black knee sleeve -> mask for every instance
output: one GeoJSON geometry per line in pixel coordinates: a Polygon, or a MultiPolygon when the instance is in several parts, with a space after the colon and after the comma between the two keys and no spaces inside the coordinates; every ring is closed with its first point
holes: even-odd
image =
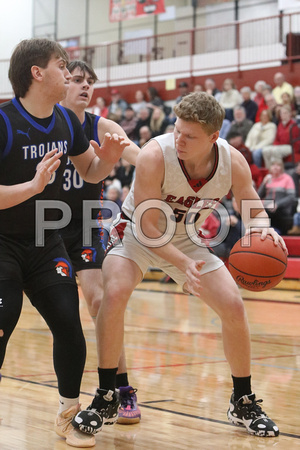
{"type": "Polygon", "coordinates": [[[62,396],[69,398],[74,398],[79,396],[80,386],[84,368],[86,356],[86,347],[79,314],[79,302],[77,286],[69,284],[53,285],[33,296],[32,302],[43,317],[48,325],[53,335],[53,356],[54,368],[57,376],[59,392],[62,396]]]}

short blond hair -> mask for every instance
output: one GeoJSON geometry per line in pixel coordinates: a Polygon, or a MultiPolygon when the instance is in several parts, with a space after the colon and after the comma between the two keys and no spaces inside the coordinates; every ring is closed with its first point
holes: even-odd
{"type": "Polygon", "coordinates": [[[192,122],[201,124],[204,131],[209,135],[221,129],[225,115],[225,112],[223,108],[214,97],[204,92],[194,92],[185,96],[184,96],[180,103],[174,106],[174,112],[179,118],[188,122],[192,122]]]}

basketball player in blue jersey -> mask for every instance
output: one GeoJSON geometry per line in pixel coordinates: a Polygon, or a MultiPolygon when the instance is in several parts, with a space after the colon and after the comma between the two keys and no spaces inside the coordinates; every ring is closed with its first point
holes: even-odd
{"type": "Polygon", "coordinates": [[[71,77],[67,67],[68,55],[60,45],[47,39],[32,39],[19,42],[12,55],[9,70],[9,77],[16,97],[0,106],[0,295],[2,302],[0,313],[0,367],[3,363],[8,342],[21,313],[24,290],[33,305],[46,321],[53,335],[53,360],[58,382],[59,408],[55,423],[55,431],[74,447],[90,447],[95,445],[95,439],[73,428],[71,424],[72,417],[80,410],[79,396],[86,355],[86,348],[79,315],[79,298],[72,265],[61,238],[52,223],[58,226],[64,209],[60,210],[61,203],[57,203],[67,159],[70,158],[82,178],[92,183],[98,183],[108,175],[128,144],[122,136],[106,134],[100,146],[95,142],[91,145],[84,133],[76,115],[58,104],[66,95],[71,77]]]}
{"type": "Polygon", "coordinates": [[[112,230],[103,267],[104,295],[97,318],[97,333],[99,356],[100,387],[91,405],[84,411],[79,412],[72,423],[84,432],[95,433],[102,428],[100,423],[117,420],[117,397],[115,391],[115,376],[123,341],[124,312],[129,298],[133,290],[142,279],[149,265],[159,267],[182,287],[183,291],[200,298],[218,314],[221,320],[225,355],[230,366],[233,382],[233,390],[228,411],[228,419],[236,425],[243,425],[250,434],[258,436],[278,436],[278,428],[262,409],[251,388],[250,365],[250,334],[245,309],[238,288],[223,262],[202,244],[197,231],[218,201],[231,190],[240,208],[253,209],[254,218],[249,212],[245,225],[246,229],[260,232],[263,240],[268,235],[272,236],[275,246],[280,244],[286,249],[283,239],[269,226],[268,217],[253,186],[249,167],[244,157],[224,140],[218,138],[225,112],[215,98],[202,91],[186,95],[174,109],[177,117],[174,132],[156,137],[144,146],[137,159],[135,180],[123,205],[120,220],[112,230]],[[121,275],[115,283],[115,272],[121,275]]]}
{"type": "MultiPolygon", "coordinates": [[[[95,320],[103,296],[102,281],[102,273],[101,269],[104,256],[103,239],[102,241],[103,229],[100,222],[92,231],[92,243],[88,246],[83,244],[83,235],[84,231],[83,224],[83,204],[85,200],[93,200],[98,204],[93,219],[101,219],[101,211],[99,211],[103,188],[102,183],[94,184],[84,182],[70,161],[65,170],[60,198],[72,208],[72,221],[60,231],[77,276],[91,316],[95,320]]],[[[68,63],[68,69],[72,76],[66,97],[61,103],[65,107],[74,111],[80,121],[88,139],[93,139],[100,145],[104,138],[106,133],[116,133],[124,138],[128,145],[121,156],[131,164],[135,165],[136,158],[139,152],[139,148],[127,136],[123,129],[116,123],[110,120],[85,111],[91,101],[97,76],[92,67],[83,61],[75,60],[68,63]]],[[[118,421],[122,423],[129,424],[140,422],[141,413],[137,403],[136,390],[129,386],[124,349],[120,358],[116,380],[120,395],[120,407],[118,421]]],[[[95,225],[99,222],[95,220],[95,225]]]]}

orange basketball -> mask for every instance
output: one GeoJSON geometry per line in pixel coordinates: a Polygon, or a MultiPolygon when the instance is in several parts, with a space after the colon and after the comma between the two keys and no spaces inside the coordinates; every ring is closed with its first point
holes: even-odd
{"type": "Polygon", "coordinates": [[[261,239],[261,234],[254,231],[250,236],[241,238],[233,247],[230,253],[229,260],[229,269],[231,274],[238,285],[250,291],[262,291],[270,289],[277,285],[283,279],[287,265],[287,257],[281,245],[275,246],[272,238],[269,234],[263,242],[261,239]]]}

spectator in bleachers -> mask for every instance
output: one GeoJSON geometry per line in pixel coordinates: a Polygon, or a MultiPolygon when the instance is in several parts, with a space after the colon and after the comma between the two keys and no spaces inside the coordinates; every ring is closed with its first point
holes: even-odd
{"type": "Polygon", "coordinates": [[[219,137],[225,139],[226,139],[228,133],[231,126],[231,122],[227,119],[224,119],[223,122],[222,126],[219,132],[219,137]]]}
{"type": "Polygon", "coordinates": [[[141,109],[138,114],[137,119],[137,123],[135,131],[139,140],[139,131],[141,127],[146,126],[150,126],[151,113],[148,107],[144,107],[146,108],[141,108],[141,109]]]}
{"type": "Polygon", "coordinates": [[[145,125],[146,126],[142,126],[139,131],[139,139],[137,143],[138,146],[141,147],[152,138],[152,135],[151,130],[149,126],[145,125]]]}
{"type": "Polygon", "coordinates": [[[263,88],[266,84],[266,82],[262,80],[259,80],[255,83],[254,88],[255,93],[253,99],[257,104],[259,108],[261,102],[264,100],[263,89],[263,88]]]}
{"type": "Polygon", "coordinates": [[[217,101],[219,101],[221,96],[221,91],[218,89],[217,89],[215,81],[211,78],[207,78],[204,83],[205,90],[208,94],[213,96],[215,97],[217,101]]]}
{"type": "Polygon", "coordinates": [[[121,158],[120,165],[117,169],[116,172],[116,177],[121,183],[122,187],[126,185],[130,186],[130,185],[132,181],[135,168],[135,167],[126,161],[125,159],[121,158]]]}
{"type": "Polygon", "coordinates": [[[184,96],[188,94],[190,92],[188,84],[186,82],[182,81],[183,82],[180,82],[178,87],[179,91],[179,96],[176,98],[175,102],[176,104],[180,102],[184,96]]]}
{"type": "Polygon", "coordinates": [[[294,91],[293,86],[289,83],[285,81],[285,77],[283,73],[279,72],[277,72],[274,76],[274,82],[275,86],[272,92],[277,103],[278,104],[282,104],[282,97],[283,92],[286,92],[290,94],[291,98],[293,97],[293,93],[294,91]]]}
{"type": "Polygon", "coordinates": [[[293,227],[286,233],[289,235],[299,236],[300,234],[300,199],[298,199],[298,202],[296,207],[296,211],[293,216],[293,227]]]}
{"type": "Polygon", "coordinates": [[[91,112],[96,115],[106,118],[107,118],[108,114],[108,109],[106,105],[106,103],[103,97],[97,97],[96,99],[96,103],[92,108],[91,112]]]}
{"type": "Polygon", "coordinates": [[[138,120],[136,116],[135,112],[132,107],[133,106],[127,106],[127,107],[124,114],[124,118],[121,120],[120,125],[126,133],[130,140],[135,141],[136,141],[138,136],[136,130],[137,122],[138,120]]]}
{"type": "Polygon", "coordinates": [[[271,114],[271,121],[278,125],[279,121],[279,119],[280,105],[277,104],[274,96],[270,93],[269,93],[265,95],[265,100],[267,107],[271,114]]]}
{"type": "Polygon", "coordinates": [[[296,198],[294,181],[290,175],[284,172],[284,166],[282,160],[274,158],[271,163],[269,170],[269,174],[267,174],[258,190],[258,194],[262,200],[267,200],[274,201],[275,205],[273,208],[270,202],[269,208],[267,202],[265,205],[266,210],[271,220],[271,226],[277,230],[279,234],[286,234],[292,223],[292,217],[294,210],[296,198]]]}
{"type": "Polygon", "coordinates": [[[229,133],[227,137],[227,139],[228,143],[241,152],[247,161],[248,162],[252,177],[253,183],[256,189],[260,186],[263,177],[260,170],[259,169],[253,162],[252,154],[250,150],[245,144],[242,135],[238,132],[234,131],[230,133],[229,133]]]}
{"type": "Polygon", "coordinates": [[[296,195],[297,199],[297,203],[296,210],[293,217],[293,228],[288,231],[288,235],[300,235],[300,162],[298,162],[295,167],[290,173],[293,179],[295,186],[296,195]]]}
{"type": "Polygon", "coordinates": [[[273,143],[276,135],[277,127],[271,120],[271,112],[268,110],[263,110],[260,115],[260,121],[255,123],[250,130],[248,134],[246,139],[245,144],[251,151],[254,164],[258,167],[262,167],[263,163],[262,150],[265,146],[270,145],[273,143]]]}
{"type": "Polygon", "coordinates": [[[293,117],[295,116],[295,112],[294,114],[296,107],[295,109],[294,95],[292,98],[289,93],[285,92],[284,91],[281,97],[282,100],[281,105],[281,106],[288,105],[291,109],[293,117]]]}
{"type": "MultiPolygon", "coordinates": [[[[262,149],[262,153],[264,161],[265,167],[269,169],[271,165],[271,160],[274,158],[281,159],[284,163],[288,164],[291,160],[292,148],[290,137],[290,129],[293,124],[296,123],[294,119],[292,119],[292,114],[291,110],[289,106],[282,106],[280,110],[280,121],[278,125],[276,134],[275,139],[272,145],[266,146],[262,149]]],[[[299,136],[299,128],[295,126],[292,130],[292,136],[295,138],[299,136]]],[[[296,145],[294,149],[299,155],[299,145],[296,145]]],[[[299,140],[297,144],[300,144],[299,140]]]]}
{"type": "Polygon", "coordinates": [[[231,201],[227,201],[226,204],[228,213],[228,217],[226,219],[227,226],[229,226],[229,230],[228,234],[224,240],[218,245],[213,247],[213,250],[216,255],[223,260],[226,260],[229,256],[231,250],[235,243],[243,236],[244,232],[244,228],[239,211],[238,210],[238,206],[236,201],[234,197],[232,197],[231,201]]]}
{"type": "Polygon", "coordinates": [[[297,198],[300,198],[300,160],[290,172],[289,170],[289,172],[293,179],[295,185],[296,195],[297,198]]]}
{"type": "Polygon", "coordinates": [[[158,136],[164,133],[166,128],[169,123],[169,121],[165,114],[163,110],[158,107],[157,107],[153,109],[153,110],[150,121],[150,128],[152,135],[152,137],[158,136]]]}
{"type": "Polygon", "coordinates": [[[108,107],[108,113],[111,114],[119,114],[118,111],[122,110],[122,115],[121,119],[123,118],[125,111],[126,107],[127,109],[128,104],[125,100],[121,98],[120,92],[115,88],[114,87],[111,91],[111,102],[108,107]]]}
{"type": "Polygon", "coordinates": [[[193,90],[193,92],[202,92],[203,90],[203,86],[200,84],[195,84],[193,90]]]}
{"type": "Polygon", "coordinates": [[[239,92],[235,87],[234,83],[232,79],[228,78],[224,80],[223,85],[223,90],[220,97],[219,102],[223,107],[225,110],[225,118],[231,121],[233,120],[233,111],[234,107],[241,104],[242,102],[242,98],[239,92]]]}
{"type": "Polygon", "coordinates": [[[295,113],[297,122],[300,122],[300,86],[296,86],[294,89],[294,95],[295,109],[295,113]]]}
{"type": "MultiPolygon", "coordinates": [[[[254,88],[256,93],[253,98],[253,102],[254,101],[257,103],[258,107],[256,115],[255,122],[259,122],[260,120],[260,115],[263,110],[268,109],[265,99],[267,85],[265,81],[258,81],[257,83],[256,81],[254,88]]],[[[270,88],[272,92],[272,88],[270,86],[270,88]]]]}
{"type": "Polygon", "coordinates": [[[244,142],[245,142],[248,134],[253,124],[254,123],[250,120],[246,118],[246,112],[244,107],[239,105],[234,107],[233,112],[233,119],[234,119],[231,123],[230,130],[229,128],[228,134],[232,133],[233,132],[238,132],[242,137],[244,142]]]}
{"type": "Polygon", "coordinates": [[[131,105],[137,115],[139,114],[140,110],[147,107],[147,102],[145,101],[145,97],[143,92],[141,90],[137,90],[135,93],[135,103],[132,103],[131,105]]]}
{"type": "Polygon", "coordinates": [[[113,121],[119,124],[120,124],[121,120],[122,122],[123,116],[123,111],[119,106],[115,111],[114,113],[109,112],[107,118],[108,119],[113,121]]]}
{"type": "Polygon", "coordinates": [[[159,107],[162,109],[164,109],[164,102],[161,97],[160,97],[156,88],[152,86],[151,86],[147,88],[148,101],[147,105],[150,109],[152,114],[152,111],[154,107],[159,107]]]}
{"type": "Polygon", "coordinates": [[[122,205],[125,200],[130,190],[130,186],[123,186],[122,191],[121,197],[122,205]]]}
{"type": "Polygon", "coordinates": [[[252,92],[250,88],[251,87],[245,86],[241,88],[240,92],[244,101],[240,104],[245,108],[246,114],[246,118],[253,122],[254,124],[256,116],[256,115],[258,108],[258,106],[256,102],[251,99],[251,96],[252,92]]]}

